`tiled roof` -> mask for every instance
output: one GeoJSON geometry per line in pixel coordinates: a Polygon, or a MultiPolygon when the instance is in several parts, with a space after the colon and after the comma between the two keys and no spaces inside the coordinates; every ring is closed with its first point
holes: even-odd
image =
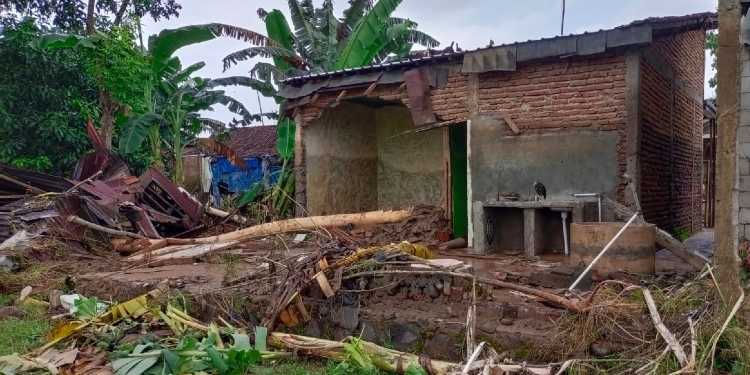
{"type": "Polygon", "coordinates": [[[248,157],[268,155],[276,155],[276,125],[269,125],[267,126],[250,126],[238,128],[229,131],[230,140],[226,144],[232,148],[242,157],[248,157]]]}

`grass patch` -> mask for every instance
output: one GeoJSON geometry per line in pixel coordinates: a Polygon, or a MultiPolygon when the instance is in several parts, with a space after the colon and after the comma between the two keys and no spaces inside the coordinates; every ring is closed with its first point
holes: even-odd
{"type": "Polygon", "coordinates": [[[8,272],[0,271],[0,292],[9,292],[18,291],[29,285],[38,285],[43,281],[48,281],[50,278],[51,265],[33,264],[20,272],[8,272]]]}
{"type": "Polygon", "coordinates": [[[252,373],[259,375],[326,375],[326,367],[324,362],[301,360],[299,361],[286,361],[270,366],[260,366],[253,368],[252,373]]]}
{"type": "Polygon", "coordinates": [[[12,294],[4,294],[0,293],[0,307],[10,305],[15,300],[16,296],[12,294]]]}
{"type": "MultiPolygon", "coordinates": [[[[42,309],[26,308],[24,317],[20,319],[13,317],[0,320],[0,331],[3,337],[0,341],[0,356],[16,353],[23,354],[43,344],[44,338],[51,328],[50,322],[42,309]]],[[[5,294],[1,296],[7,297],[5,294]]]]}

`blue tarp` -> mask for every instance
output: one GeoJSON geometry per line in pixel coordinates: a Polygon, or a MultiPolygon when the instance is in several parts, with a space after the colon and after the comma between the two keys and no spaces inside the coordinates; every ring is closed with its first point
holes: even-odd
{"type": "Polygon", "coordinates": [[[211,163],[211,194],[215,202],[219,202],[222,194],[235,194],[249,190],[256,183],[263,183],[269,185],[275,184],[281,167],[276,158],[268,157],[264,158],[258,157],[245,158],[247,169],[243,170],[232,165],[226,157],[214,157],[211,163]]]}

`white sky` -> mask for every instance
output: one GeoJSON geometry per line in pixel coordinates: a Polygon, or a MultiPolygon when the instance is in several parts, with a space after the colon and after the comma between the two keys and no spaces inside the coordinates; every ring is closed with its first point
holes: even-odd
{"type": "MultiPolygon", "coordinates": [[[[419,29],[433,36],[444,46],[454,42],[463,49],[470,49],[487,45],[490,39],[499,44],[558,35],[560,27],[561,0],[404,0],[394,15],[399,17],[408,18],[419,23],[419,29]]],[[[565,34],[610,28],[648,17],[681,15],[716,10],[718,0],[566,0],[565,34]]],[[[217,22],[240,26],[265,34],[265,26],[256,14],[257,8],[280,9],[287,15],[287,0],[180,0],[183,8],[179,18],[156,23],[145,19],[144,35],[156,34],[162,29],[197,24],[217,22]]],[[[248,75],[254,62],[248,61],[223,72],[222,58],[232,52],[247,47],[245,43],[225,38],[215,40],[181,49],[177,53],[184,66],[200,61],[206,62],[206,67],[197,74],[213,78],[232,75],[248,75]]],[[[225,90],[240,101],[252,112],[259,112],[259,104],[255,93],[248,89],[232,87],[225,90]]],[[[224,121],[230,120],[233,115],[222,107],[208,116],[224,121]]],[[[276,108],[272,100],[260,97],[264,113],[276,108]]],[[[347,0],[333,0],[339,15],[348,4],[347,0]]],[[[714,97],[714,92],[706,84],[705,97],[714,97]]],[[[707,55],[706,76],[710,75],[710,61],[707,55]]],[[[315,0],[318,6],[323,0],[315,0]]]]}

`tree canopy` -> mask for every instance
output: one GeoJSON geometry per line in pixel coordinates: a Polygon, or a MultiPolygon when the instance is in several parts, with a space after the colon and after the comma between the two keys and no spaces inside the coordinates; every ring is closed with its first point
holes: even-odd
{"type": "Polygon", "coordinates": [[[83,126],[89,116],[96,117],[98,112],[96,82],[87,72],[87,68],[76,51],[66,50],[53,51],[29,47],[30,43],[40,37],[40,30],[33,22],[27,21],[5,29],[0,40],[0,140],[0,161],[22,167],[60,174],[71,172],[77,160],[90,146],[83,126]]]}
{"type": "Polygon", "coordinates": [[[30,17],[36,19],[39,26],[43,28],[54,29],[70,32],[84,32],[89,14],[89,4],[93,1],[93,19],[97,28],[107,28],[121,24],[125,17],[141,18],[148,15],[155,21],[178,16],[182,6],[175,0],[38,0],[4,0],[0,6],[1,14],[0,21],[6,25],[16,24],[26,17],[30,17]]]}

